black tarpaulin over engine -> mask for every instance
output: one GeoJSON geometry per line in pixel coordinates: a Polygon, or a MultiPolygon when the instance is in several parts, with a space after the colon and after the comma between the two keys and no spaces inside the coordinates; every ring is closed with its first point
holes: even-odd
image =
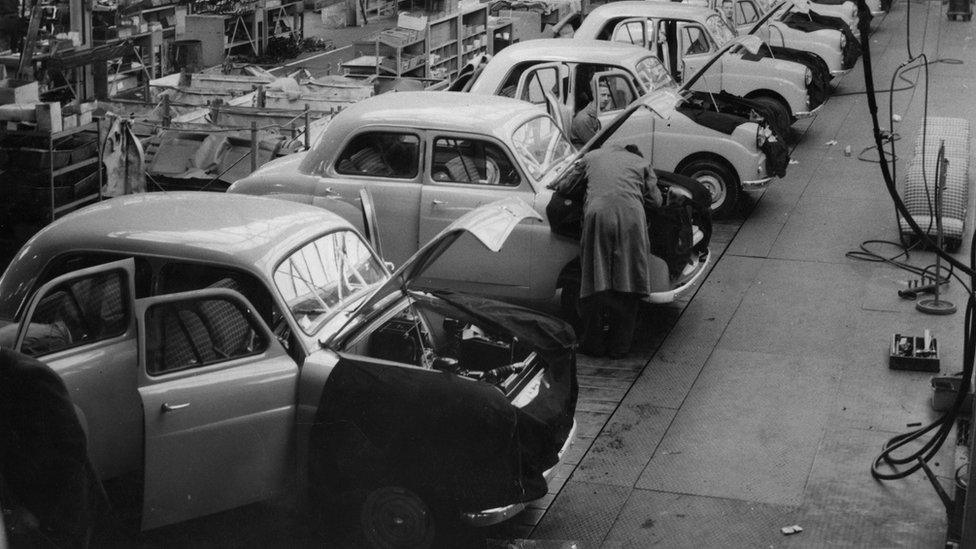
{"type": "MultiPolygon", "coordinates": [[[[744,118],[740,116],[708,109],[686,103],[684,103],[678,106],[677,111],[687,116],[699,125],[718,131],[727,135],[731,135],[738,126],[748,121],[748,118],[744,118]]],[[[695,92],[698,93],[708,93],[706,92],[695,92]]]]}
{"type": "Polygon", "coordinates": [[[548,492],[543,472],[558,463],[558,452],[572,428],[578,391],[572,328],[560,320],[530,310],[484,298],[444,292],[433,298],[416,293],[415,306],[475,324],[491,332],[509,334],[536,353],[546,365],[536,398],[521,408],[515,407],[497,387],[441,371],[407,367],[390,362],[344,354],[327,381],[311,433],[309,453],[309,479],[313,492],[398,485],[412,489],[431,501],[449,502],[461,510],[477,511],[540,498],[548,492]]]}
{"type": "MultiPolygon", "coordinates": [[[[763,104],[725,92],[712,93],[696,91],[690,93],[689,99],[677,109],[682,113],[702,125],[729,134],[740,124],[749,121],[751,110],[767,121],[773,121],[778,114],[763,104]],[[703,112],[710,112],[714,114],[722,114],[724,118],[717,116],[705,116],[703,112]],[[715,113],[714,108],[719,108],[720,113],[715,113]],[[733,127],[731,122],[737,122],[733,127]]],[[[768,175],[776,177],[785,176],[789,160],[789,150],[786,144],[786,136],[776,133],[777,139],[768,141],[760,148],[766,155],[766,170],[768,175]]],[[[790,121],[784,121],[787,127],[790,121]]],[[[770,128],[777,127],[770,123],[770,128]]]]}
{"type": "Polygon", "coordinates": [[[853,67],[860,55],[860,46],[859,42],[850,28],[841,18],[819,14],[811,11],[807,14],[791,12],[782,20],[787,26],[808,33],[826,29],[832,29],[837,30],[845,36],[845,44],[842,50],[842,69],[848,69],[853,67]]]}

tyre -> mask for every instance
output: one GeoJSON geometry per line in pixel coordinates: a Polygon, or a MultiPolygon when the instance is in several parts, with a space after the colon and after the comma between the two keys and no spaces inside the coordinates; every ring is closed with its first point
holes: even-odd
{"type": "Polygon", "coordinates": [[[784,104],[775,98],[767,96],[757,96],[749,99],[754,102],[760,104],[773,114],[767,122],[772,129],[780,139],[786,142],[791,134],[791,126],[792,114],[784,104]]]}
{"type": "Polygon", "coordinates": [[[394,486],[388,486],[373,490],[367,496],[361,508],[360,521],[362,532],[369,546],[374,549],[405,549],[410,548],[425,549],[432,546],[436,535],[434,514],[425,502],[415,493],[405,488],[394,486]]]}
{"type": "Polygon", "coordinates": [[[729,216],[734,212],[740,191],[740,185],[732,171],[721,162],[706,158],[702,158],[691,161],[684,166],[677,172],[700,182],[708,190],[711,196],[711,210],[713,218],[720,218],[729,216]]]}

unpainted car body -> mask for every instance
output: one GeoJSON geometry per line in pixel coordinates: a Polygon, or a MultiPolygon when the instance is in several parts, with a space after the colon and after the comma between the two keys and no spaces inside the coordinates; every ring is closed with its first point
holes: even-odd
{"type": "MultiPolygon", "coordinates": [[[[706,7],[675,3],[638,1],[631,0],[600,5],[588,14],[574,34],[574,38],[627,42],[647,48],[667,66],[677,81],[681,82],[707,64],[718,50],[735,38],[735,32],[721,14],[706,7]]],[[[826,101],[828,91],[810,86],[818,84],[812,71],[803,64],[764,54],[755,55],[742,50],[728,52],[705,72],[690,89],[717,93],[723,91],[747,98],[763,97],[777,102],[795,119],[813,116],[826,101]]]]}
{"type": "MultiPolygon", "coordinates": [[[[491,378],[492,358],[478,375],[461,372],[435,343],[451,336],[432,323],[434,318],[419,302],[443,305],[437,296],[411,291],[409,281],[462,233],[497,250],[519,220],[536,215],[528,206],[512,200],[478,209],[427,243],[419,257],[391,275],[372,249],[346,220],[322,209],[266,198],[204,193],[171,193],[120,197],[77,211],[44,228],[23,247],[0,279],[0,343],[45,361],[65,380],[88,437],[91,459],[101,479],[136,477],[143,484],[142,529],[155,528],[283,494],[299,495],[308,490],[309,464],[317,461],[310,444],[331,378],[341,370],[390,370],[423,388],[427,379],[477,393],[472,380],[493,385],[487,393],[504,397],[490,406],[517,415],[550,398],[549,387],[562,385],[568,391],[547,404],[570,416],[575,405],[575,369],[566,369],[561,380],[552,380],[543,351],[522,356],[520,366],[498,380],[491,378]]],[[[461,509],[471,521],[486,524],[509,517],[525,503],[516,498],[485,508],[461,509]]],[[[547,341],[550,350],[572,344],[572,332],[532,311],[527,320],[550,325],[565,341],[547,341]]],[[[571,418],[563,417],[551,443],[570,444],[575,428],[571,418]]],[[[482,333],[505,334],[482,327],[482,333]]],[[[419,393],[401,398],[426,398],[419,393]]]]}
{"type": "Polygon", "coordinates": [[[513,44],[495,55],[474,79],[469,91],[476,94],[505,95],[544,105],[549,94],[555,98],[564,129],[571,127],[574,116],[588,105],[584,102],[601,83],[612,90],[611,106],[598,114],[602,124],[608,123],[640,95],[660,108],[664,114],[647,111],[634,115],[609,141],[636,141],[647,159],[658,169],[679,173],[698,179],[713,195],[713,212],[726,213],[733,210],[739,189],[758,190],[767,187],[774,173],[785,171],[785,166],[770,166],[764,149],[771,136],[765,123],[723,113],[716,113],[703,123],[688,114],[699,114],[686,103],[673,80],[658,59],[640,46],[585,40],[540,39],[513,44]]]}
{"type": "MultiPolygon", "coordinates": [[[[355,223],[360,217],[360,192],[367,189],[375,199],[383,256],[398,265],[424,241],[469,210],[502,197],[518,196],[544,217],[554,192],[547,187],[569,168],[577,152],[545,110],[534,104],[513,99],[456,92],[404,92],[375,96],[347,108],[333,118],[316,148],[305,154],[272,162],[231,186],[228,192],[274,196],[328,208],[355,223]]],[[[499,254],[486,254],[464,238],[429,269],[422,283],[430,287],[443,287],[520,301],[539,302],[551,300],[578,266],[579,242],[553,233],[547,221],[529,221],[518,225],[506,246],[499,254]]],[[[693,283],[708,260],[706,253],[691,280],[671,281],[666,263],[654,255],[649,256],[656,273],[649,302],[669,302],[693,283]]]]}

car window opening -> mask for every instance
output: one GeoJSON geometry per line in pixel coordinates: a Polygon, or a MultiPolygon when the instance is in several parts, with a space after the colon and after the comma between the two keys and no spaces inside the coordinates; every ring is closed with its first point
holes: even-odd
{"type": "Polygon", "coordinates": [[[417,176],[419,165],[419,139],[416,135],[391,132],[365,132],[354,137],[338,157],[335,169],[339,174],[412,179],[417,176]]]}
{"type": "Polygon", "coordinates": [[[111,271],[67,281],[52,288],[49,293],[42,297],[27,324],[27,330],[20,351],[30,356],[40,356],[82,345],[117,337],[125,333],[129,325],[129,299],[124,271],[111,271]]]}
{"type": "Polygon", "coordinates": [[[311,335],[327,320],[352,301],[361,297],[369,290],[386,279],[385,271],[366,243],[354,231],[342,230],[319,237],[294,252],[280,263],[274,274],[275,284],[288,306],[289,311],[304,332],[311,335]]]}

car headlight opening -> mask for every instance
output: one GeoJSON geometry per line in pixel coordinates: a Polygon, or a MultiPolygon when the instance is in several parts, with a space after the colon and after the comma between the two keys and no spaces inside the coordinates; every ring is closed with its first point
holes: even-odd
{"type": "Polygon", "coordinates": [[[813,75],[812,76],[812,71],[807,67],[805,70],[804,77],[805,85],[808,86],[811,84],[813,75]]]}

